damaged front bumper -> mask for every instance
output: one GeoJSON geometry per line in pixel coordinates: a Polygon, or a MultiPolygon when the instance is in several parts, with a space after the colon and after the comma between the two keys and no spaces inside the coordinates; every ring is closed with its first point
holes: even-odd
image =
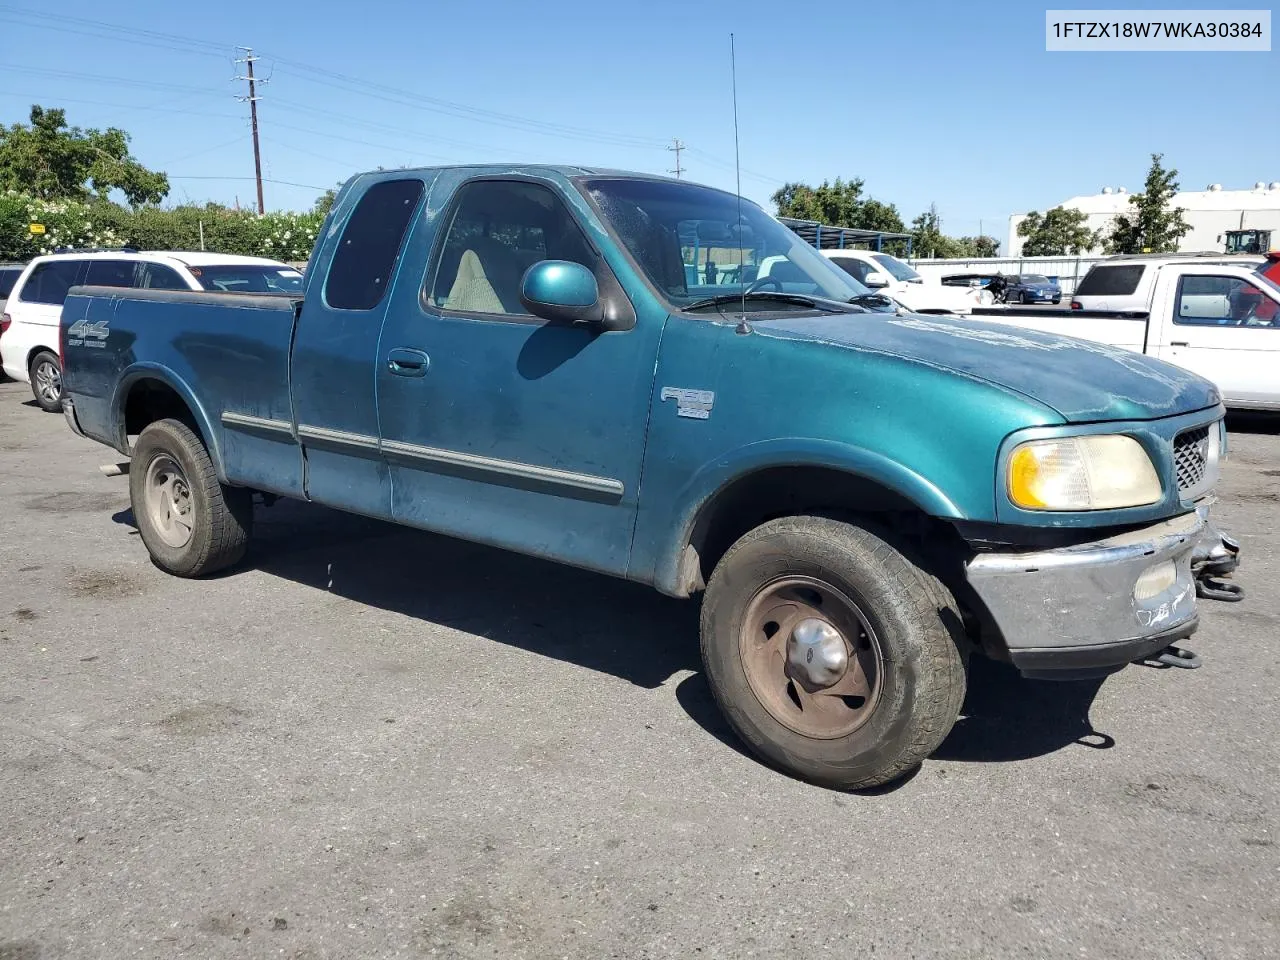
{"type": "Polygon", "coordinates": [[[1152,657],[1198,629],[1198,599],[1241,600],[1244,592],[1227,578],[1239,563],[1239,545],[1212,526],[1206,505],[1194,512],[1135,531],[1076,546],[1026,553],[981,553],[968,562],[967,579],[987,609],[1008,650],[1010,659],[1025,677],[1061,679],[1107,675],[1138,659],[1152,657]]]}

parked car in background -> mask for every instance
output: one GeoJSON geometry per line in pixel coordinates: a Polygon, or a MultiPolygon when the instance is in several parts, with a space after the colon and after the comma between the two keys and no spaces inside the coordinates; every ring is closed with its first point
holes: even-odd
{"type": "Polygon", "coordinates": [[[1019,311],[1016,307],[982,311],[983,319],[1090,340],[1154,356],[1204,377],[1217,385],[1226,408],[1280,411],[1280,284],[1247,265],[1239,263],[1209,263],[1186,258],[1147,267],[1146,299],[1130,312],[1100,311],[1019,311]]]}
{"type": "Polygon", "coordinates": [[[865,286],[885,294],[902,304],[910,311],[920,313],[968,314],[980,303],[975,289],[945,286],[938,279],[927,279],[902,260],[883,252],[850,249],[822,249],[822,254],[865,286]]]}
{"type": "Polygon", "coordinates": [[[1264,262],[1266,258],[1261,255],[1237,255],[1217,253],[1188,253],[1184,254],[1147,254],[1115,256],[1093,265],[1077,285],[1070,302],[1071,310],[1121,311],[1126,312],[1147,310],[1152,298],[1152,287],[1161,268],[1167,265],[1179,263],[1212,264],[1232,264],[1251,267],[1264,262]]]}
{"type": "Polygon", "coordinates": [[[1059,304],[1063,295],[1058,282],[1040,274],[1020,274],[1007,277],[1004,289],[1004,302],[1025,304],[1040,303],[1059,304]]]}
{"type": "Polygon", "coordinates": [[[26,264],[18,263],[0,263],[0,311],[3,311],[6,302],[14,285],[24,269],[26,264]]]}
{"type": "Polygon", "coordinates": [[[128,250],[57,253],[35,258],[21,270],[7,301],[0,330],[0,362],[8,377],[30,383],[35,400],[45,411],[59,411],[62,397],[62,373],[57,322],[69,290],[76,285],[88,285],[168,290],[256,293],[292,293],[301,290],[303,274],[285,263],[266,258],[199,252],[145,252],[128,250]]]}

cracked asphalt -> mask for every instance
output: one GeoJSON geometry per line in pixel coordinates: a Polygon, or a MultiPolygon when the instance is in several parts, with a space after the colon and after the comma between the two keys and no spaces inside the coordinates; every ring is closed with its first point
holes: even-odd
{"type": "Polygon", "coordinates": [[[1242,540],[1244,603],[1210,605],[1190,646],[1205,658],[1198,671],[1133,666],[1102,683],[1034,684],[986,662],[975,665],[963,718],[936,756],[899,788],[870,795],[839,794],[791,780],[745,756],[715,710],[697,664],[697,607],[619,581],[296,503],[260,509],[252,554],[235,572],[199,582],[168,577],[152,566],[131,522],[126,480],[98,473],[114,455],[32,406],[26,385],[4,382],[0,396],[0,959],[289,957],[625,958],[876,956],[895,958],[1259,958],[1280,955],[1280,756],[1276,658],[1280,605],[1280,418],[1234,421],[1217,519],[1242,540]]]}

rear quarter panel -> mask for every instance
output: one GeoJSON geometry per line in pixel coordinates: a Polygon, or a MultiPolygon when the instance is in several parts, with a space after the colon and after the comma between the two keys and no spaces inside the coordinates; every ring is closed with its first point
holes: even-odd
{"type": "Polygon", "coordinates": [[[62,323],[66,330],[82,319],[93,325],[106,321],[105,337],[67,338],[63,379],[85,433],[126,453],[125,410],[130,390],[143,380],[156,380],[174,389],[190,407],[222,480],[288,494],[302,493],[300,455],[296,444],[228,430],[221,421],[225,412],[293,426],[289,388],[289,352],[295,316],[295,301],[291,297],[174,291],[139,291],[83,287],[75,289],[63,308],[62,323]]]}

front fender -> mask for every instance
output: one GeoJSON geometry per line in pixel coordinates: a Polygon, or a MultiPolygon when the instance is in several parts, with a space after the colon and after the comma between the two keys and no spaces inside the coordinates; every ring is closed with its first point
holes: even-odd
{"type": "Polygon", "coordinates": [[[222,456],[220,431],[215,430],[207,411],[187,382],[170,368],[152,361],[139,361],[127,367],[118,382],[111,403],[118,442],[115,448],[127,454],[131,453],[126,432],[126,402],[133,385],[144,379],[156,380],[172,388],[184,402],[192,414],[197,430],[204,441],[220,482],[227,483],[222,456]]]}
{"type": "Polygon", "coordinates": [[[915,504],[925,515],[961,519],[965,514],[939,487],[918,473],[875,451],[837,441],[812,438],[788,438],[762,441],[739,447],[704,464],[669,499],[642,489],[630,578],[653,583],[661,592],[679,595],[680,558],[700,511],[723,489],[740,478],[765,469],[780,467],[823,467],[839,470],[877,483],[915,504]]]}

